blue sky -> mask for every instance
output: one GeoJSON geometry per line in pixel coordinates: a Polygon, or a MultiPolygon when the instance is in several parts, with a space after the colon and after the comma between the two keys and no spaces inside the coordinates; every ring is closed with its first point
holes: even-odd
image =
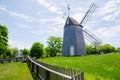
{"type": "Polygon", "coordinates": [[[62,37],[63,35],[63,29],[65,22],[65,16],[67,16],[67,5],[70,4],[70,16],[74,18],[75,18],[79,23],[88,8],[90,3],[93,2],[94,2],[97,4],[97,8],[95,12],[93,14],[88,20],[86,24],[84,24],[84,29],[87,29],[93,33],[101,39],[102,39],[103,43],[103,44],[107,43],[112,45],[116,47],[120,47],[120,0],[0,0],[0,24],[6,25],[9,31],[9,45],[12,47],[18,47],[19,49],[26,48],[30,48],[33,43],[37,41],[41,42],[42,43],[46,46],[47,46],[47,43],[46,42],[48,37],[52,35],[62,37]]]}

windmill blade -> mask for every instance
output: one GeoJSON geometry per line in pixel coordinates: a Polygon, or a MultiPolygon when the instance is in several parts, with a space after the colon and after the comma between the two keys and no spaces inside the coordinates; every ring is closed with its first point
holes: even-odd
{"type": "Polygon", "coordinates": [[[93,38],[92,40],[91,37],[86,34],[84,31],[83,33],[85,40],[89,41],[91,44],[93,42],[93,38]]]}
{"type": "Polygon", "coordinates": [[[100,42],[102,43],[102,40],[89,31],[90,30],[84,29],[84,31],[87,31],[85,32],[90,33],[88,34],[92,36],[100,42]]]}
{"type": "Polygon", "coordinates": [[[102,40],[97,37],[90,32],[85,30],[83,30],[83,34],[89,39],[93,41],[98,42],[101,44],[102,44],[102,40]]]}
{"type": "Polygon", "coordinates": [[[89,8],[83,18],[80,23],[80,25],[86,22],[87,22],[88,19],[92,14],[95,10],[96,8],[96,4],[95,3],[91,3],[90,7],[89,8]]]}

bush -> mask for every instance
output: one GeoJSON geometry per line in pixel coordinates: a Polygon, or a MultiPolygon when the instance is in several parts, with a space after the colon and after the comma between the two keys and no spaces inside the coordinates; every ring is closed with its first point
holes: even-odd
{"type": "Polygon", "coordinates": [[[24,55],[28,55],[29,54],[29,50],[28,50],[24,48],[22,51],[23,56],[24,55]]]}
{"type": "Polygon", "coordinates": [[[43,53],[44,53],[44,49],[42,48],[44,48],[43,44],[42,44],[39,42],[35,42],[32,46],[30,50],[30,56],[33,57],[37,58],[37,59],[41,57],[42,57],[43,53]]]}

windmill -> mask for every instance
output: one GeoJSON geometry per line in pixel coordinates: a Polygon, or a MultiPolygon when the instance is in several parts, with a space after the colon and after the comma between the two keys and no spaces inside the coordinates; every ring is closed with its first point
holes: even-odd
{"type": "Polygon", "coordinates": [[[85,42],[84,37],[88,39],[89,41],[93,41],[101,43],[102,41],[97,37],[89,31],[87,29],[83,30],[84,25],[83,27],[83,25],[87,20],[90,15],[95,9],[96,6],[93,2],[90,6],[90,7],[83,18],[79,24],[75,19],[74,19],[69,16],[69,11],[70,9],[68,5],[68,16],[66,20],[66,22],[64,28],[63,42],[62,55],[65,56],[73,56],[82,55],[86,55],[85,42]]]}

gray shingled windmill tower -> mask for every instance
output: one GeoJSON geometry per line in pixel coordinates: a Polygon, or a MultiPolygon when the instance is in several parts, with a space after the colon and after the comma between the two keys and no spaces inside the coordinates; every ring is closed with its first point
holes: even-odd
{"type": "Polygon", "coordinates": [[[82,24],[85,20],[86,22],[86,20],[92,11],[95,10],[95,4],[93,3],[88,10],[83,18],[79,24],[75,19],[74,19],[69,16],[69,9],[70,9],[68,5],[68,16],[66,20],[66,22],[64,28],[63,42],[62,55],[65,56],[71,56],[82,55],[86,55],[85,43],[83,34],[85,33],[86,35],[93,39],[94,39],[98,40],[92,35],[88,33],[90,32],[86,31],[88,30],[84,31],[83,28],[82,24]]]}

